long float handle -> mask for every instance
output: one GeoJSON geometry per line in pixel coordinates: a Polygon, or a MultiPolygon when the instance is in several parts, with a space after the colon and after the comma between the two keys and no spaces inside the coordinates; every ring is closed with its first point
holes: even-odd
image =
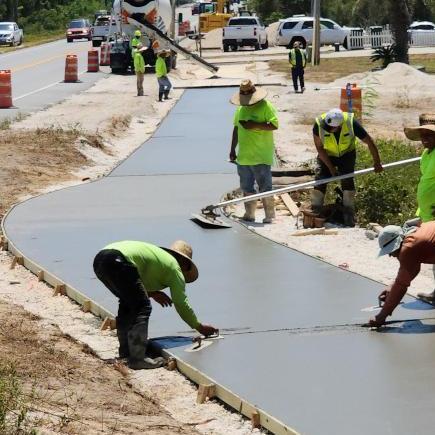
{"type": "MultiPolygon", "coordinates": [[[[306,188],[318,186],[332,182],[339,181],[357,176],[374,172],[374,167],[360,170],[348,174],[332,177],[326,179],[310,181],[304,183],[296,184],[270,191],[256,194],[222,202],[215,205],[206,206],[205,210],[210,210],[234,204],[243,203],[247,201],[255,200],[299,190],[306,188]]],[[[420,157],[384,164],[383,169],[389,169],[415,163],[421,161],[420,157]]]]}

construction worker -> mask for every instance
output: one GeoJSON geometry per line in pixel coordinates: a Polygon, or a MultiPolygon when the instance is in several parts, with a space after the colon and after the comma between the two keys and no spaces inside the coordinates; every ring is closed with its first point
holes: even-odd
{"type": "Polygon", "coordinates": [[[150,299],[151,298],[163,307],[170,307],[173,303],[181,318],[192,328],[198,331],[205,336],[210,336],[218,332],[216,328],[200,323],[189,304],[185,291],[185,284],[194,282],[198,277],[198,270],[192,259],[192,247],[183,241],[174,242],[170,248],[163,248],[147,243],[136,241],[122,241],[108,245],[96,255],[93,265],[96,276],[119,300],[119,307],[117,319],[117,332],[119,343],[119,357],[128,359],[129,367],[133,369],[151,369],[160,367],[165,364],[163,358],[154,359],[146,357],[148,338],[148,324],[152,309],[150,299]],[[171,298],[161,290],[170,288],[171,298]]]}
{"type": "MultiPolygon", "coordinates": [[[[422,154],[420,166],[421,170],[421,176],[417,191],[417,195],[418,209],[417,214],[420,218],[422,222],[429,222],[435,219],[435,127],[435,114],[422,114],[420,117],[420,126],[411,128],[405,128],[405,134],[407,138],[413,141],[421,141],[423,145],[424,149],[422,154]]],[[[435,303],[435,289],[431,292],[427,293],[417,293],[418,297],[430,303],[435,303]]],[[[434,267],[434,279],[435,277],[435,265],[434,267]]]]}
{"type": "Polygon", "coordinates": [[[170,56],[170,50],[162,50],[158,53],[155,67],[156,75],[158,80],[159,88],[159,102],[163,102],[163,98],[168,101],[169,97],[169,93],[172,87],[172,85],[167,75],[167,67],[165,59],[170,56]]]}
{"type": "Polygon", "coordinates": [[[144,91],[143,87],[145,71],[145,63],[144,58],[142,54],[146,49],[140,42],[136,47],[133,58],[134,60],[134,68],[137,79],[137,96],[144,96],[144,91]]]}
{"type": "Polygon", "coordinates": [[[141,40],[142,34],[140,30],[136,30],[134,34],[134,38],[131,41],[130,45],[132,57],[134,58],[134,54],[136,50],[139,43],[141,43],[141,40]]]}
{"type": "Polygon", "coordinates": [[[300,42],[296,41],[293,45],[293,47],[290,51],[289,56],[289,61],[291,65],[292,78],[294,87],[295,93],[298,93],[298,80],[300,83],[301,89],[301,93],[305,92],[304,72],[307,62],[307,55],[300,42]]]}
{"type": "MultiPolygon", "coordinates": [[[[256,193],[254,185],[256,181],[261,193],[272,190],[272,179],[271,168],[274,157],[274,142],[273,131],[278,129],[279,125],[276,108],[266,99],[267,91],[262,88],[256,88],[250,80],[245,80],[241,83],[239,92],[231,98],[231,103],[238,106],[234,118],[234,125],[230,155],[230,161],[236,162],[240,179],[240,187],[245,197],[256,193]],[[238,154],[235,152],[238,145],[238,154]]],[[[275,217],[274,196],[262,200],[265,212],[263,223],[271,223],[275,217]]],[[[249,201],[244,203],[245,213],[242,219],[249,222],[254,222],[257,201],[249,201]]]]}
{"type": "Polygon", "coordinates": [[[405,230],[398,226],[388,226],[383,229],[379,236],[379,243],[380,249],[379,256],[389,255],[398,259],[400,264],[399,270],[393,285],[388,289],[382,292],[379,298],[384,304],[379,314],[372,318],[366,326],[374,327],[378,327],[383,325],[387,317],[391,315],[404,296],[410,284],[419,273],[421,268],[421,264],[435,264],[435,221],[424,223],[419,227],[410,227],[405,230]]]}
{"type": "MultiPolygon", "coordinates": [[[[327,178],[334,176],[348,174],[355,171],[356,155],[356,138],[367,144],[372,155],[374,163],[375,172],[380,173],[383,169],[378,150],[372,138],[355,118],[353,113],[344,112],[339,109],[334,109],[317,117],[313,130],[314,141],[318,154],[316,176],[316,180],[327,178]]],[[[343,200],[343,216],[345,225],[351,227],[355,225],[354,213],[355,209],[355,187],[354,178],[342,180],[343,200]]],[[[321,213],[323,207],[327,184],[314,187],[311,199],[312,208],[315,213],[321,213]]]]}

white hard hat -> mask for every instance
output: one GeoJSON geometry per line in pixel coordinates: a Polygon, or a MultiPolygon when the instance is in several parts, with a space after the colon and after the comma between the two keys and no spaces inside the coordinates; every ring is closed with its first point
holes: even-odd
{"type": "Polygon", "coordinates": [[[342,110],[340,109],[332,109],[327,113],[325,118],[324,121],[326,126],[333,127],[339,127],[343,124],[344,120],[344,115],[342,110]]]}

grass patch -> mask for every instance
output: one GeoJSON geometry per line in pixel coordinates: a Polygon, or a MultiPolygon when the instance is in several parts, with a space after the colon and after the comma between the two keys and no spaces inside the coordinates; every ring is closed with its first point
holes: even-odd
{"type": "MultiPolygon", "coordinates": [[[[305,71],[305,77],[307,81],[322,83],[330,83],[341,77],[357,73],[363,73],[369,71],[378,66],[378,63],[373,63],[369,57],[355,57],[353,58],[330,58],[322,59],[320,66],[316,67],[308,65],[305,71]]],[[[430,74],[435,74],[435,54],[429,54],[425,55],[410,55],[411,65],[422,65],[426,68],[426,72],[430,74]]],[[[290,67],[287,60],[273,60],[269,62],[270,70],[281,73],[285,73],[289,79],[291,78],[290,67]]]]}
{"type": "Polygon", "coordinates": [[[4,46],[0,47],[0,54],[17,50],[30,47],[39,45],[51,42],[65,38],[65,32],[55,31],[57,32],[48,32],[41,34],[42,33],[30,34],[24,34],[24,43],[20,46],[10,47],[4,46]]]}

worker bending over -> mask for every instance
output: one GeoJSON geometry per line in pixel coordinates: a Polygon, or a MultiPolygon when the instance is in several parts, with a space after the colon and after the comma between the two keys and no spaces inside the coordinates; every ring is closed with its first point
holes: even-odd
{"type": "MultiPolygon", "coordinates": [[[[421,158],[420,169],[421,167],[421,177],[418,185],[417,194],[418,209],[417,214],[423,222],[429,222],[435,219],[435,128],[435,114],[422,114],[420,117],[420,126],[411,128],[405,128],[405,133],[408,139],[415,141],[421,141],[424,148],[421,158]]],[[[431,292],[427,293],[417,293],[418,297],[430,303],[435,303],[435,289],[431,292]]],[[[435,265],[434,267],[434,278],[435,276],[435,265]]]]}
{"type": "MultiPolygon", "coordinates": [[[[373,140],[367,132],[355,118],[353,113],[344,112],[339,109],[334,109],[317,117],[313,130],[313,136],[318,155],[317,160],[318,164],[315,179],[319,180],[339,175],[343,175],[355,172],[356,156],[356,144],[358,138],[368,145],[373,158],[375,172],[380,173],[383,169],[378,150],[373,140]]],[[[343,204],[344,208],[343,215],[345,225],[351,227],[355,225],[355,185],[353,177],[341,181],[343,193],[343,204]]],[[[314,188],[311,200],[313,212],[321,213],[328,184],[324,184],[314,188]]]]}
{"type": "Polygon", "coordinates": [[[145,71],[145,63],[144,58],[142,53],[147,49],[139,43],[134,51],[134,57],[133,55],[134,63],[134,68],[137,79],[137,96],[144,96],[144,91],[143,87],[145,71]]]}
{"type": "Polygon", "coordinates": [[[306,52],[302,47],[300,42],[296,41],[293,46],[289,53],[289,61],[291,65],[291,69],[292,77],[295,93],[298,93],[298,85],[300,82],[301,92],[302,94],[305,90],[304,72],[307,62],[307,56],[306,52]]]}
{"type": "MultiPolygon", "coordinates": [[[[272,177],[271,168],[274,157],[274,142],[273,131],[278,129],[278,119],[276,109],[267,99],[267,91],[262,88],[256,88],[250,80],[245,80],[241,83],[239,92],[231,98],[231,103],[238,106],[234,118],[234,126],[230,154],[230,161],[237,163],[238,172],[240,180],[240,187],[245,197],[256,193],[255,186],[256,181],[261,193],[272,190],[272,177]],[[238,153],[235,152],[238,146],[238,153]]],[[[275,217],[274,196],[262,199],[265,212],[263,223],[271,223],[275,217]]],[[[242,219],[249,222],[254,222],[257,200],[244,202],[245,213],[242,219]]]]}
{"type": "Polygon", "coordinates": [[[406,293],[408,288],[421,269],[421,264],[435,264],[435,221],[426,223],[422,223],[420,227],[412,227],[405,230],[398,226],[388,226],[383,229],[379,236],[380,256],[387,255],[398,259],[400,264],[399,270],[393,285],[388,289],[382,292],[379,297],[384,304],[379,314],[369,321],[367,326],[374,327],[379,327],[383,325],[387,317],[391,315],[406,293]]]}
{"type": "Polygon", "coordinates": [[[117,332],[119,343],[119,357],[128,359],[130,369],[150,369],[161,367],[164,363],[163,358],[150,359],[146,357],[148,338],[148,324],[152,309],[150,297],[163,307],[174,306],[180,316],[191,328],[195,329],[205,336],[211,335],[217,332],[216,328],[200,323],[189,304],[185,291],[185,284],[194,282],[198,277],[198,270],[192,259],[192,249],[186,242],[180,241],[175,242],[170,248],[161,248],[148,243],[136,241],[123,241],[110,244],[96,255],[93,266],[97,277],[119,300],[119,307],[117,321],[117,332]],[[169,287],[171,294],[171,298],[161,290],[169,287]]]}
{"type": "Polygon", "coordinates": [[[164,97],[165,100],[169,99],[169,93],[172,87],[172,85],[167,75],[168,74],[167,67],[165,59],[170,56],[170,50],[161,50],[158,54],[155,67],[156,75],[158,80],[159,88],[159,102],[162,102],[164,97]]]}

